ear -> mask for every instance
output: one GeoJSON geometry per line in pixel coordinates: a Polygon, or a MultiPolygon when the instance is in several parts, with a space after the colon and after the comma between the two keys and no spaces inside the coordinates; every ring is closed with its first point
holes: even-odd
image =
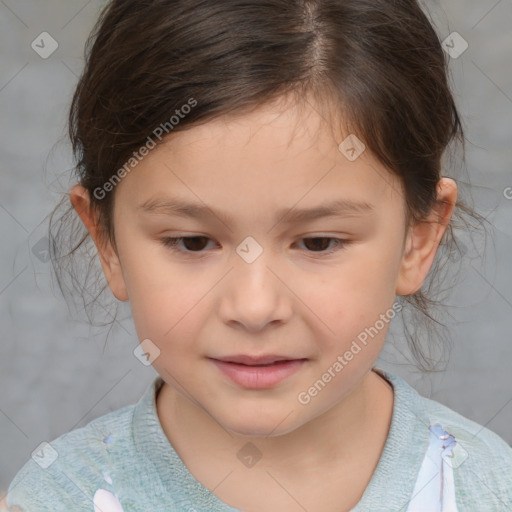
{"type": "Polygon", "coordinates": [[[457,198],[457,186],[454,180],[447,178],[441,178],[437,185],[437,200],[427,219],[417,223],[409,228],[396,288],[396,295],[411,295],[418,291],[423,284],[433,263],[438,247],[452,216],[457,198]]]}
{"type": "Polygon", "coordinates": [[[89,193],[82,185],[76,184],[70,192],[70,200],[75,210],[88,230],[90,235],[94,242],[98,251],[103,271],[110,288],[115,297],[121,301],[129,300],[126,287],[118,254],[109,241],[105,241],[100,235],[98,227],[98,212],[94,211],[91,206],[89,193]]]}

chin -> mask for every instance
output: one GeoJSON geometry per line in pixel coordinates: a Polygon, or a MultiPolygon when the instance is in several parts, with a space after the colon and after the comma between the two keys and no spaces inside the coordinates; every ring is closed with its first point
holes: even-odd
{"type": "Polygon", "coordinates": [[[219,422],[226,430],[237,436],[252,438],[267,438],[278,437],[289,433],[302,426],[294,421],[292,413],[288,415],[280,413],[276,413],[265,418],[257,414],[248,414],[244,417],[238,416],[231,421],[219,422]]]}

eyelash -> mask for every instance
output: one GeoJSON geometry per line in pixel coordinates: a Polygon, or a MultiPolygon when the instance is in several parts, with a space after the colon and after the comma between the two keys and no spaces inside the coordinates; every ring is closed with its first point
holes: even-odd
{"type": "MultiPolygon", "coordinates": [[[[192,239],[203,238],[210,240],[207,236],[199,236],[187,237],[170,237],[162,238],[161,241],[164,246],[172,251],[189,255],[196,254],[200,254],[204,251],[190,251],[179,249],[177,248],[177,244],[181,241],[192,239]]],[[[322,239],[333,240],[337,242],[336,247],[325,251],[307,251],[313,254],[319,254],[323,256],[326,256],[338,251],[342,250],[352,242],[349,240],[332,237],[324,237],[305,237],[300,240],[315,240],[322,239]]]]}

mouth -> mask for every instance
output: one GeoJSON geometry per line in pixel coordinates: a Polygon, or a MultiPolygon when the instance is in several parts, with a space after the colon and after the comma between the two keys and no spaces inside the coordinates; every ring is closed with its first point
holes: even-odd
{"type": "Polygon", "coordinates": [[[220,359],[209,358],[219,370],[233,382],[242,387],[250,389],[265,389],[273,387],[294,374],[306,363],[307,359],[297,359],[281,356],[267,356],[261,357],[239,356],[235,356],[220,359]]]}
{"type": "Polygon", "coordinates": [[[248,366],[266,366],[274,364],[280,364],[291,361],[303,360],[306,358],[300,358],[270,354],[268,355],[259,356],[239,355],[230,356],[219,358],[211,358],[224,362],[231,363],[240,364],[248,366]]]}

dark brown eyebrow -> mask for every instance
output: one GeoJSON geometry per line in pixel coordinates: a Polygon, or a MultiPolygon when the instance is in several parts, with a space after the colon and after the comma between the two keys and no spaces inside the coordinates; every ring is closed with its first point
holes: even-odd
{"type": "MultiPolygon", "coordinates": [[[[351,216],[372,213],[374,210],[374,206],[366,202],[347,199],[338,199],[323,205],[309,208],[298,209],[292,208],[283,208],[277,212],[275,222],[282,222],[289,224],[310,221],[318,218],[338,216],[351,216]]],[[[201,220],[214,216],[226,224],[233,224],[233,217],[225,212],[213,210],[204,204],[186,202],[176,198],[156,198],[149,199],[137,206],[137,210],[146,213],[195,218],[201,220]]]]}

